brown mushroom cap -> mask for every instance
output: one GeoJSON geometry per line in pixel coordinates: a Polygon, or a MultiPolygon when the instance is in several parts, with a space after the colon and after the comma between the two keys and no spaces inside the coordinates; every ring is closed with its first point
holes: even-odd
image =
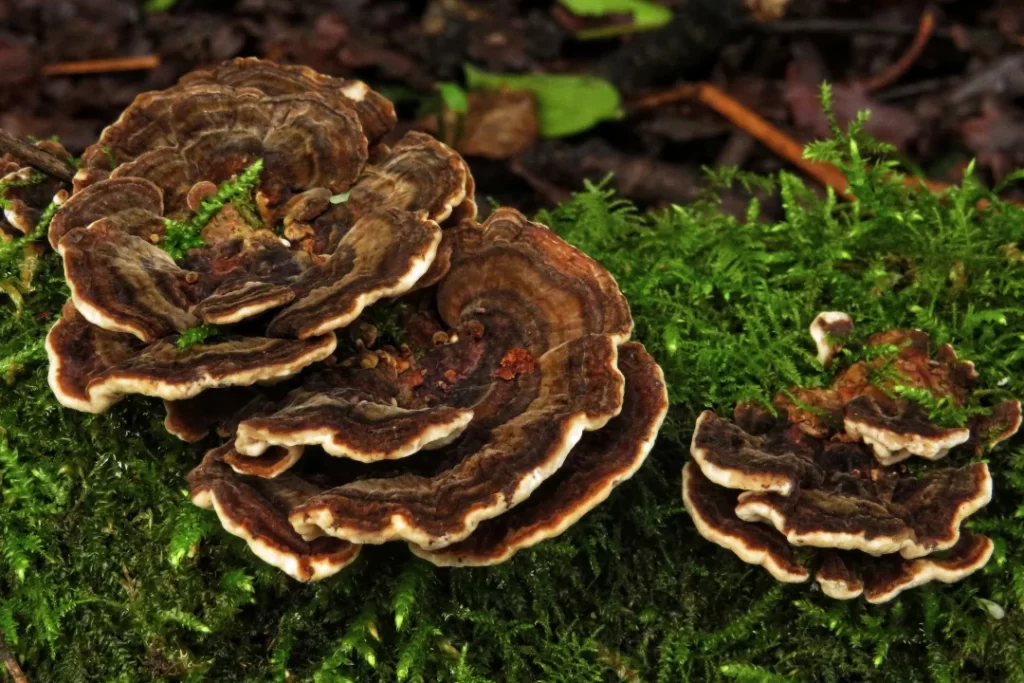
{"type": "Polygon", "coordinates": [[[287,522],[288,511],[320,491],[315,486],[297,477],[286,474],[274,479],[237,475],[223,461],[230,455],[232,446],[228,443],[208,453],[201,464],[188,475],[193,503],[200,507],[214,509],[225,529],[246,541],[252,551],[263,560],[301,581],[318,580],[334,574],[356,559],[360,547],[335,538],[319,538],[308,541],[300,537],[287,522]]]}
{"type": "Polygon", "coordinates": [[[94,223],[89,229],[74,229],[61,239],[58,249],[64,260],[64,271],[76,308],[90,322],[109,331],[129,333],[144,341],[152,342],[171,334],[184,331],[199,324],[199,320],[189,311],[194,303],[184,272],[168,254],[148,241],[117,229],[105,223],[94,223]]]}
{"type": "Polygon", "coordinates": [[[687,462],[683,469],[683,502],[701,536],[733,552],[743,561],[764,567],[779,581],[791,583],[804,582],[810,574],[796,562],[791,549],[783,537],[759,525],[743,522],[736,515],[734,510],[738,495],[736,491],[716,485],[704,475],[695,463],[687,462]]]}
{"type": "Polygon", "coordinates": [[[397,119],[392,103],[360,81],[341,79],[321,74],[308,67],[300,66],[282,65],[254,58],[237,58],[208,70],[191,72],[180,79],[183,85],[207,84],[217,84],[241,88],[254,88],[270,96],[315,92],[337,109],[351,108],[356,112],[367,139],[372,143],[382,137],[394,127],[397,119]]]}
{"type": "Polygon", "coordinates": [[[922,407],[907,397],[891,397],[894,369],[900,383],[965,406],[978,376],[973,364],[959,360],[951,346],[944,345],[930,356],[928,335],[916,330],[894,330],[871,336],[867,345],[894,344],[896,354],[857,362],[841,371],[830,388],[818,389],[795,388],[774,398],[777,417],[765,408],[749,404],[737,405],[734,424],[707,411],[697,420],[691,451],[694,461],[684,467],[684,502],[702,536],[734,551],[742,560],[764,566],[781,581],[799,581],[807,572],[794,563],[790,546],[821,548],[816,578],[825,594],[840,600],[864,595],[869,602],[887,602],[902,590],[934,580],[952,582],[981,567],[992,553],[990,540],[961,533],[962,521],[988,503],[992,496],[992,480],[986,463],[975,462],[962,467],[930,470],[916,476],[886,468],[912,454],[934,459],[965,443],[975,453],[1013,434],[1021,422],[1019,401],[1004,401],[963,428],[944,428],[932,423],[922,407]],[[873,372],[889,363],[878,386],[873,372]]]}
{"type": "Polygon", "coordinates": [[[64,183],[58,179],[47,177],[39,178],[39,171],[29,167],[23,167],[4,174],[0,168],[0,200],[6,205],[0,217],[0,239],[33,233],[46,208],[53,202],[61,203],[67,199],[68,194],[64,183]]]}
{"type": "MultiPolygon", "coordinates": [[[[271,95],[254,88],[198,83],[190,85],[185,83],[166,90],[139,95],[116,122],[104,130],[99,141],[82,154],[85,168],[109,168],[111,156],[120,164],[113,172],[112,177],[144,177],[161,187],[166,194],[168,212],[174,215],[185,207],[188,190],[199,181],[223,182],[262,157],[266,170],[261,188],[272,204],[284,200],[289,192],[324,186],[332,192],[342,192],[351,187],[367,160],[367,141],[356,113],[336,99],[332,102],[314,90],[271,95]]],[[[262,67],[270,71],[279,67],[266,62],[262,67]]]]}
{"type": "Polygon", "coordinates": [[[668,398],[661,369],[640,343],[631,342],[619,347],[618,367],[626,379],[622,411],[600,431],[586,433],[568,455],[563,466],[525,501],[503,515],[484,521],[466,540],[430,551],[411,544],[412,552],[439,566],[478,566],[496,564],[506,560],[519,550],[560,534],[608,497],[615,487],[631,477],[644,461],[652,446],[668,408],[668,398]]]}
{"type": "Polygon", "coordinates": [[[48,235],[51,246],[56,250],[62,238],[71,231],[80,228],[87,228],[95,222],[103,219],[116,221],[124,232],[145,238],[154,233],[163,234],[163,193],[157,185],[142,178],[122,178],[115,180],[102,180],[72,195],[55,214],[51,222],[48,235]]]}
{"type": "Polygon", "coordinates": [[[342,239],[334,253],[324,264],[308,271],[295,287],[303,293],[271,321],[267,331],[274,336],[293,336],[303,339],[348,325],[369,305],[385,297],[394,297],[411,289],[432,263],[441,239],[441,230],[435,222],[422,219],[409,212],[396,209],[386,209],[369,214],[360,219],[342,239]]]}
{"type": "Polygon", "coordinates": [[[524,500],[561,465],[584,431],[600,429],[621,410],[624,381],[616,366],[617,346],[609,335],[588,335],[561,345],[538,359],[537,368],[526,381],[516,378],[522,388],[532,388],[532,399],[523,412],[494,428],[486,442],[479,447],[471,441],[463,442],[470,454],[455,459],[457,464],[433,476],[403,474],[392,478],[359,480],[316,496],[291,512],[291,524],[306,538],[324,533],[355,542],[379,543],[400,538],[432,550],[465,539],[481,521],[499,515],[524,500]]]}
{"type": "Polygon", "coordinates": [[[259,457],[271,446],[319,445],[329,454],[366,462],[403,458],[419,451],[436,449],[451,443],[462,433],[473,417],[473,412],[444,406],[411,410],[371,400],[348,389],[313,390],[301,388],[292,393],[281,408],[270,414],[245,419],[238,424],[235,447],[240,454],[259,457]]]}
{"type": "Polygon", "coordinates": [[[476,206],[472,195],[474,186],[468,166],[459,154],[434,138],[419,132],[409,132],[392,148],[378,147],[345,201],[330,208],[312,221],[311,228],[316,244],[315,253],[333,253],[337,245],[357,221],[367,214],[385,209],[401,209],[441,224],[476,218],[476,206]]]}
{"type": "Polygon", "coordinates": [[[797,442],[784,438],[751,435],[735,424],[718,416],[711,411],[705,411],[698,417],[691,443],[691,455],[705,476],[716,484],[728,488],[749,491],[775,491],[783,495],[789,495],[803,483],[816,483],[822,475],[813,462],[813,454],[797,442]]]}
{"type": "Polygon", "coordinates": [[[500,207],[492,213],[481,227],[466,223],[455,229],[450,271],[438,286],[438,308],[441,318],[453,328],[483,312],[499,312],[523,325],[528,341],[526,348],[535,356],[585,334],[609,334],[618,345],[630,337],[633,325],[628,305],[611,274],[590,258],[558,237],[545,226],[529,222],[519,211],[500,207]]]}
{"type": "Polygon", "coordinates": [[[135,393],[174,401],[195,397],[207,389],[225,386],[248,386],[261,382],[271,382],[295,375],[303,368],[332,355],[337,341],[333,334],[302,341],[251,337],[230,339],[210,344],[198,344],[180,351],[172,338],[143,346],[130,335],[106,331],[91,324],[69,302],[65,306],[63,317],[52,327],[47,337],[46,347],[50,363],[49,379],[52,390],[62,405],[87,412],[102,412],[126,395],[135,393]]]}
{"type": "Polygon", "coordinates": [[[834,478],[829,489],[802,489],[787,497],[773,492],[745,492],[740,495],[735,510],[737,517],[744,521],[769,523],[785,536],[791,545],[858,550],[874,555],[898,552],[905,558],[915,558],[952,547],[959,539],[961,522],[988,503],[992,495],[992,480],[986,463],[974,463],[963,468],[933,470],[920,479],[881,474],[868,480],[844,476],[834,478]]]}

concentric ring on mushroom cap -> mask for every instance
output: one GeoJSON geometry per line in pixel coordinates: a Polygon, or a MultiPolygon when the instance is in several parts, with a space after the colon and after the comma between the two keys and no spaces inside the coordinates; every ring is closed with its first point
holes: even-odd
{"type": "MultiPolygon", "coordinates": [[[[105,130],[100,142],[123,162],[112,174],[113,178],[129,176],[147,178],[165,190],[168,210],[173,216],[184,209],[188,190],[199,181],[223,182],[262,158],[265,166],[261,188],[272,205],[284,200],[289,192],[324,186],[332,192],[343,192],[353,185],[367,159],[367,141],[353,112],[332,108],[316,94],[268,96],[257,90],[201,86],[171,88],[156,98],[139,98],[131,107],[139,106],[139,114],[105,130]],[[133,127],[139,125],[160,130],[157,137],[140,139],[133,127]],[[150,117],[164,117],[160,123],[150,117]]],[[[88,151],[82,159],[92,159],[88,151]]]]}
{"type": "Polygon", "coordinates": [[[91,413],[102,412],[126,395],[135,393],[171,400],[180,400],[196,396],[207,389],[224,386],[248,386],[260,382],[270,382],[295,375],[303,368],[332,355],[337,341],[333,334],[304,341],[261,338],[254,337],[231,339],[216,343],[195,345],[183,350],[177,349],[172,338],[144,346],[130,335],[107,331],[92,325],[68,301],[62,317],[48,332],[46,347],[49,360],[49,383],[59,402],[68,407],[91,413]]]}
{"type": "MultiPolygon", "coordinates": [[[[71,196],[54,215],[49,227],[48,238],[52,247],[57,251],[61,239],[69,232],[77,228],[86,228],[99,219],[115,220],[120,215],[127,212],[136,217],[150,214],[156,220],[148,223],[149,231],[163,232],[163,223],[160,219],[163,213],[163,193],[157,185],[142,178],[122,178],[115,180],[105,180],[95,183],[71,196]]],[[[133,232],[125,225],[125,232],[146,238],[149,233],[133,232]]]]}
{"type": "Polygon", "coordinates": [[[904,557],[910,559],[952,547],[959,539],[961,522],[991,501],[992,480],[986,463],[975,463],[959,469],[932,470],[920,479],[890,477],[888,482],[879,475],[880,491],[867,493],[876,486],[876,481],[857,482],[862,490],[798,491],[787,497],[771,492],[745,492],[740,495],[735,510],[737,517],[743,521],[769,523],[782,533],[792,545],[859,550],[875,555],[899,552],[904,557]]]}
{"type": "Polygon", "coordinates": [[[398,296],[408,291],[430,267],[441,240],[441,229],[434,221],[424,220],[410,212],[397,209],[386,209],[365,215],[350,229],[326,263],[307,271],[295,285],[301,293],[296,300],[276,315],[267,328],[271,336],[290,336],[306,339],[350,324],[368,306],[382,298],[398,296]]]}
{"type": "Polygon", "coordinates": [[[180,82],[185,85],[212,83],[236,87],[255,88],[268,95],[292,94],[312,91],[322,96],[336,108],[352,108],[357,114],[369,141],[374,142],[393,128],[397,120],[393,104],[360,81],[342,79],[321,74],[306,66],[281,65],[256,58],[238,58],[207,70],[195,71],[183,76],[180,82]]]}
{"type": "Polygon", "coordinates": [[[440,224],[474,218],[476,214],[472,176],[464,159],[452,149],[431,137],[414,131],[408,133],[391,149],[379,144],[373,151],[373,155],[344,202],[332,206],[311,223],[317,246],[316,253],[331,253],[355,223],[367,214],[384,209],[402,209],[440,224]]]}
{"type": "Polygon", "coordinates": [[[144,341],[152,342],[171,334],[184,331],[199,324],[199,320],[190,311],[194,302],[186,281],[186,274],[167,253],[150,242],[98,221],[87,229],[75,229],[65,235],[57,247],[63,259],[65,277],[76,307],[89,322],[110,331],[129,333],[144,341]]]}
{"type": "Polygon", "coordinates": [[[587,433],[570,452],[561,468],[537,488],[528,499],[504,514],[485,521],[465,540],[436,550],[427,550],[411,544],[413,553],[439,566],[480,566],[501,563],[520,550],[562,533],[592,509],[604,501],[615,487],[631,477],[642,464],[653,445],[668,408],[668,398],[662,371],[640,343],[629,342],[619,348],[618,367],[626,379],[622,411],[600,431],[587,433]]]}
{"type": "Polygon", "coordinates": [[[695,463],[687,462],[683,469],[683,502],[701,536],[733,552],[744,562],[762,566],[780,582],[797,583],[807,580],[809,573],[795,561],[792,550],[782,536],[759,525],[741,521],[735,514],[734,509],[738,495],[736,491],[719,486],[708,480],[695,463]]]}
{"type": "Polygon", "coordinates": [[[207,453],[201,464],[188,474],[192,500],[200,508],[214,509],[226,531],[244,539],[255,554],[263,560],[301,581],[319,580],[336,573],[356,559],[360,547],[335,538],[319,538],[308,541],[301,538],[287,522],[287,511],[303,500],[320,491],[315,486],[299,478],[286,474],[273,480],[235,474],[223,461],[233,448],[229,443],[207,453]]]}
{"type": "Polygon", "coordinates": [[[473,416],[473,411],[440,406],[411,410],[365,399],[346,389],[332,390],[316,390],[298,389],[289,396],[282,407],[269,415],[248,418],[240,422],[236,433],[235,448],[242,455],[259,456],[272,446],[319,445],[329,454],[366,462],[402,458],[422,450],[431,450],[448,445],[463,432],[473,416]]]}
{"type": "Polygon", "coordinates": [[[388,479],[366,479],[335,488],[311,499],[291,513],[290,520],[299,533],[308,538],[324,533],[355,542],[376,544],[400,538],[427,548],[439,548],[466,538],[481,521],[499,515],[524,500],[560,466],[585,431],[599,429],[621,411],[625,379],[616,367],[617,345],[609,335],[589,335],[568,342],[544,354],[536,364],[540,379],[533,399],[524,412],[496,427],[483,447],[474,449],[450,468],[433,477],[404,474],[388,479]]]}
{"type": "Polygon", "coordinates": [[[0,238],[30,234],[34,231],[44,212],[52,202],[60,204],[66,201],[68,194],[63,181],[50,177],[38,178],[40,172],[30,167],[24,167],[7,174],[0,173],[0,201],[5,207],[0,215],[0,238]]]}
{"type": "Polygon", "coordinates": [[[529,351],[535,356],[587,333],[608,334],[618,345],[629,339],[633,324],[628,305],[611,274],[596,262],[540,224],[530,222],[515,209],[499,208],[492,213],[481,227],[465,224],[455,229],[450,271],[438,286],[438,309],[443,320],[453,328],[481,313],[499,311],[526,326],[530,341],[529,351]]]}

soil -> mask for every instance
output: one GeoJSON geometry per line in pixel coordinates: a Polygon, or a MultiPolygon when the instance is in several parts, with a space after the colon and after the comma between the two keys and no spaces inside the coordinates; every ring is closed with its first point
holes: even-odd
{"type": "MultiPolygon", "coordinates": [[[[140,92],[167,87],[189,70],[236,56],[258,56],[311,66],[329,74],[359,77],[397,100],[402,120],[399,129],[424,128],[439,133],[437,83],[462,81],[466,62],[493,72],[569,72],[599,75],[616,84],[627,104],[636,96],[698,79],[711,82],[801,142],[829,134],[817,102],[818,86],[823,79],[834,83],[837,115],[843,122],[865,108],[873,111],[869,132],[896,145],[906,164],[935,180],[956,183],[973,157],[984,180],[994,184],[1024,162],[1024,0],[924,2],[892,0],[662,0],[674,16],[662,29],[629,33],[630,16],[577,17],[556,1],[524,0],[399,2],[395,0],[177,0],[0,0],[0,127],[24,136],[59,137],[71,151],[80,152],[140,92]],[[159,55],[159,67],[132,71],[47,76],[58,63],[159,55]],[[898,73],[888,73],[910,47],[926,9],[936,18],[921,51],[898,73]],[[624,35],[598,40],[579,40],[579,30],[625,25],[624,35]]],[[[697,103],[679,103],[638,111],[566,139],[541,140],[523,114],[530,102],[512,98],[485,98],[487,109],[469,111],[479,135],[451,141],[470,155],[482,200],[491,199],[530,211],[561,201],[584,181],[614,173],[619,192],[647,206],[686,202],[695,195],[705,166],[737,165],[753,171],[776,171],[787,164],[714,112],[697,103]],[[485,143],[491,130],[512,131],[490,150],[485,143]]]]}

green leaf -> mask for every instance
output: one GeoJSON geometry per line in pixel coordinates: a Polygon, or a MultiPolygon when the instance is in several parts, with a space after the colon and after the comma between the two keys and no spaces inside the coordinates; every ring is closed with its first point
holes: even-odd
{"type": "Polygon", "coordinates": [[[159,13],[168,11],[173,8],[177,1],[178,0],[146,0],[144,7],[144,11],[151,13],[159,13]]]}
{"type": "Polygon", "coordinates": [[[463,88],[456,83],[448,82],[438,83],[437,88],[444,104],[447,109],[458,114],[464,114],[468,113],[468,99],[467,94],[463,88]]]}
{"type": "Polygon", "coordinates": [[[576,34],[577,38],[586,39],[602,38],[627,33],[655,29],[665,25],[672,19],[672,12],[668,7],[646,0],[559,0],[559,3],[575,15],[589,17],[601,17],[618,14],[632,14],[633,21],[629,24],[619,24],[579,30],[576,34]]]}
{"type": "Polygon", "coordinates": [[[467,85],[471,89],[495,89],[504,88],[529,91],[536,97],[541,136],[549,138],[569,136],[588,130],[602,121],[621,118],[623,114],[619,92],[610,82],[594,76],[567,74],[496,74],[485,72],[467,63],[465,67],[467,85]]]}

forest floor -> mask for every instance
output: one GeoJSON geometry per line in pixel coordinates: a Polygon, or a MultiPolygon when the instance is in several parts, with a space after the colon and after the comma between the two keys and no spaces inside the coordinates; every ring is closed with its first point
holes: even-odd
{"type": "MultiPolygon", "coordinates": [[[[185,477],[204,451],[165,434],[159,402],[127,401],[96,417],[59,408],[47,385],[43,337],[67,295],[58,257],[51,252],[37,260],[22,305],[0,304],[0,574],[0,662],[17,662],[31,683],[46,681],[586,681],[1024,681],[1024,442],[1020,436],[986,456],[995,480],[994,501],[965,525],[994,539],[996,554],[986,568],[959,584],[919,587],[884,605],[833,601],[809,584],[784,585],[698,536],[680,500],[680,477],[694,421],[706,407],[726,415],[739,400],[766,399],[784,387],[827,385],[832,374],[818,365],[806,326],[820,310],[847,310],[864,334],[895,327],[919,327],[975,363],[992,396],[1024,396],[1024,210],[989,190],[1024,162],[1024,121],[1018,112],[1024,90],[1024,13],[1019,2],[760,2],[757,7],[786,6],[783,17],[753,17],[740,2],[664,2],[672,11],[665,27],[641,34],[623,14],[582,19],[549,2],[429,3],[254,0],[216,2],[0,0],[0,127],[37,138],[55,135],[78,152],[140,92],[168,86],[189,69],[239,55],[265,56],[365,79],[400,102],[403,130],[416,126],[447,137],[470,157],[481,199],[513,204],[540,218],[611,270],[634,308],[636,334],[665,368],[672,409],[645,468],[566,533],[491,569],[436,569],[398,547],[369,548],[354,565],[329,581],[301,585],[264,564],[188,499],[185,477]],[[818,82],[835,83],[835,111],[842,121],[870,107],[868,134],[889,141],[907,171],[954,186],[941,195],[905,186],[884,167],[866,166],[843,136],[817,151],[844,172],[857,202],[843,202],[701,99],[680,98],[680,84],[709,83],[743,105],[742,123],[754,111],[798,144],[832,135],[818,107],[818,82]],[[587,73],[610,82],[617,97],[565,108],[532,80],[529,98],[491,98],[475,91],[484,78],[464,64],[493,73],[587,73]],[[507,139],[466,135],[474,120],[518,121],[532,113],[538,120],[507,139]],[[152,55],[160,65],[114,73],[94,60],[152,55]],[[625,33],[591,42],[578,34],[592,30],[625,33]],[[59,75],[82,61],[93,74],[59,75]],[[615,173],[604,187],[582,184],[615,173]]],[[[1021,193],[1009,181],[1000,196],[1019,202],[1021,193]]]]}

